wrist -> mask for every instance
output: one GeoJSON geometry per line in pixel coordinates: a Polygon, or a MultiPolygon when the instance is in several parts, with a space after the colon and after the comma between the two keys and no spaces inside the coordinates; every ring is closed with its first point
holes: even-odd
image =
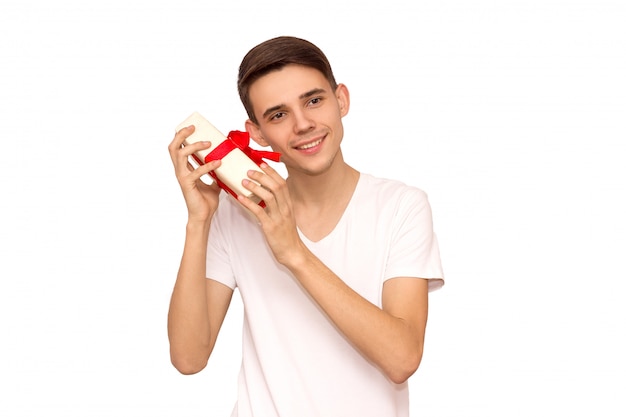
{"type": "Polygon", "coordinates": [[[197,231],[202,232],[208,232],[211,223],[212,215],[207,218],[198,218],[189,216],[186,225],[187,232],[197,231]]]}
{"type": "Polygon", "coordinates": [[[307,269],[307,265],[309,265],[311,261],[311,257],[315,257],[304,244],[300,242],[300,244],[293,247],[285,258],[281,263],[290,270],[294,273],[307,269]]]}

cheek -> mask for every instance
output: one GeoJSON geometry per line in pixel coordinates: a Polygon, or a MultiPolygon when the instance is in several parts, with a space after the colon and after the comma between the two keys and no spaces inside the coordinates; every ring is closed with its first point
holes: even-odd
{"type": "Polygon", "coordinates": [[[342,111],[337,106],[336,112],[332,114],[332,121],[333,130],[338,133],[343,133],[343,125],[342,121],[343,115],[342,111]]]}
{"type": "Polygon", "coordinates": [[[264,146],[270,146],[274,151],[279,151],[286,147],[287,140],[284,138],[288,138],[288,135],[285,135],[285,131],[279,127],[273,126],[274,127],[264,129],[262,135],[264,138],[264,146]]]}
{"type": "Polygon", "coordinates": [[[340,123],[339,122],[336,128],[335,127],[335,132],[337,139],[341,142],[343,138],[343,125],[340,123]]]}

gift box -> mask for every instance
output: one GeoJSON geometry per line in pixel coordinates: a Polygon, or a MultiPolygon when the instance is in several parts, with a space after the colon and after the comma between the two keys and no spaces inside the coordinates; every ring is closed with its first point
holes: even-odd
{"type": "Polygon", "coordinates": [[[213,160],[221,159],[222,163],[217,169],[209,173],[219,186],[234,197],[241,195],[248,197],[256,203],[264,207],[264,202],[258,197],[242,186],[242,180],[247,179],[252,181],[247,174],[250,169],[262,172],[259,166],[264,159],[279,161],[280,153],[256,150],[249,147],[249,136],[248,132],[232,131],[226,137],[201,115],[196,111],[177,126],[176,131],[191,125],[195,126],[194,133],[185,139],[184,146],[201,141],[211,141],[211,147],[197,152],[192,155],[194,160],[201,165],[213,160]]]}

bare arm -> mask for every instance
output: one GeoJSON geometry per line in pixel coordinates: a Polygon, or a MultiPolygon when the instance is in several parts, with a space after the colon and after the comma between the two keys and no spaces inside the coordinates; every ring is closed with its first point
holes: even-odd
{"type": "Polygon", "coordinates": [[[173,365],[183,374],[192,374],[201,371],[206,365],[229,306],[233,292],[230,288],[218,282],[206,278],[205,269],[206,249],[208,232],[205,228],[188,225],[184,251],[170,303],[168,318],[168,333],[170,344],[170,354],[173,365]]]}
{"type": "Polygon", "coordinates": [[[306,250],[293,251],[289,258],[293,260],[287,266],[298,280],[327,315],[362,354],[374,363],[395,383],[401,383],[407,380],[417,369],[421,361],[423,349],[428,307],[428,295],[427,280],[412,278],[393,278],[384,283],[382,309],[366,300],[347,285],[318,259],[306,250]]]}
{"type": "Polygon", "coordinates": [[[422,356],[428,308],[428,285],[425,279],[398,277],[387,281],[383,288],[382,309],[371,303],[353,290],[310,252],[299,237],[286,183],[271,167],[261,166],[266,175],[252,172],[248,174],[264,187],[257,186],[252,181],[245,184],[247,188],[264,199],[266,206],[265,211],[246,198],[240,197],[240,202],[256,215],[277,261],[286,266],[326,314],[361,353],[380,368],[393,382],[402,383],[412,375],[418,367],[422,356]]]}
{"type": "Polygon", "coordinates": [[[182,148],[183,140],[193,132],[193,126],[181,130],[175,136],[168,149],[173,163],[177,179],[181,188],[188,210],[188,220],[183,255],[170,303],[168,318],[168,333],[170,344],[170,352],[172,363],[181,373],[188,374],[199,372],[205,367],[212,350],[232,297],[232,290],[224,285],[206,278],[206,252],[211,219],[217,208],[219,200],[219,189],[216,184],[206,185],[200,180],[201,176],[220,166],[220,161],[213,161],[195,169],[188,163],[188,157],[197,150],[210,147],[209,143],[197,143],[182,148]]]}

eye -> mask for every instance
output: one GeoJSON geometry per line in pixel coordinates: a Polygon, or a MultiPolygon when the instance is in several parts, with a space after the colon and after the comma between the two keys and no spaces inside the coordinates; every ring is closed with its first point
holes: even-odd
{"type": "Polygon", "coordinates": [[[270,120],[278,120],[284,117],[285,115],[285,113],[283,112],[278,112],[271,115],[270,120]]]}
{"type": "Polygon", "coordinates": [[[316,105],[320,103],[321,103],[322,99],[321,97],[314,97],[309,101],[309,105],[316,105]]]}

